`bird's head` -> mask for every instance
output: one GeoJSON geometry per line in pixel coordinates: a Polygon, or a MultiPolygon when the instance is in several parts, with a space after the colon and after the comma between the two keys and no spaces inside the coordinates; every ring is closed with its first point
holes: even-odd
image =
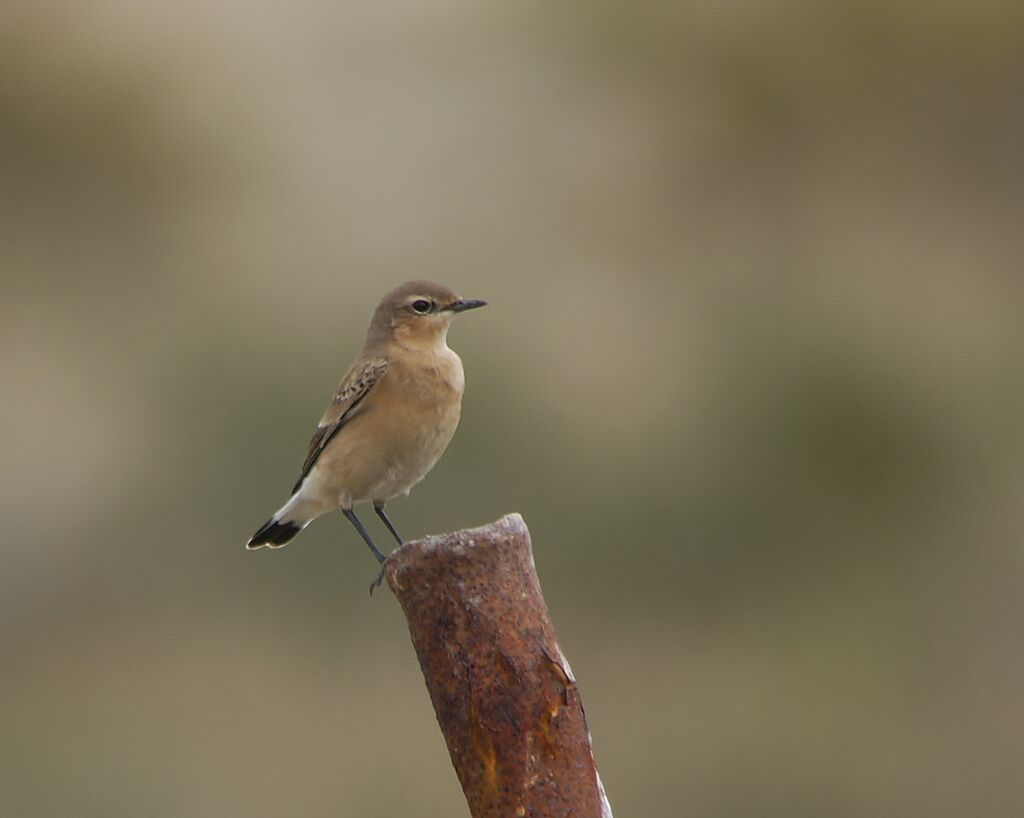
{"type": "Polygon", "coordinates": [[[431,346],[444,342],[452,321],[459,313],[487,305],[483,300],[462,298],[443,285],[425,281],[410,281],[396,288],[384,297],[375,311],[367,337],[368,345],[394,339],[409,344],[431,346]]]}

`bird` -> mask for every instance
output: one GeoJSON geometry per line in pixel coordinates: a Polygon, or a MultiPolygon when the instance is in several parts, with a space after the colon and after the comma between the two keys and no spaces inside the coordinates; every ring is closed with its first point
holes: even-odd
{"type": "MultiPolygon", "coordinates": [[[[354,512],[355,504],[369,501],[399,546],[404,541],[384,509],[390,500],[408,494],[432,469],[450,444],[460,419],[465,380],[462,359],[447,345],[447,334],[456,315],[487,305],[485,300],[462,298],[443,285],[426,281],[408,281],[385,295],[374,311],[361,353],[341,380],[336,393],[319,422],[289,499],[246,543],[246,550],[283,547],[318,517],[339,508],[382,566],[386,559],[354,512]]],[[[382,572],[369,590],[380,584],[382,572]]]]}

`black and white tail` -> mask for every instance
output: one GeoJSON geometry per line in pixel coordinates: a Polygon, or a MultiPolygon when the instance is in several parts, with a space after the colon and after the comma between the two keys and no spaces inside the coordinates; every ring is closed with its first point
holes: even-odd
{"type": "Polygon", "coordinates": [[[246,549],[253,550],[262,547],[278,548],[288,543],[301,531],[303,527],[293,522],[287,521],[279,521],[274,517],[259,529],[250,539],[246,545],[246,549]]]}
{"type": "Polygon", "coordinates": [[[305,482],[282,508],[253,535],[245,546],[250,551],[261,547],[280,548],[289,542],[311,522],[331,508],[316,500],[308,498],[305,482]]]}

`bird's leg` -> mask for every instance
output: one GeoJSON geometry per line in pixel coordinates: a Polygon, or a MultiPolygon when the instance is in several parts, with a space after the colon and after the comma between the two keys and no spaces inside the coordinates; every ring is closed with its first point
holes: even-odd
{"type": "Polygon", "coordinates": [[[343,513],[354,526],[379,563],[383,564],[387,557],[377,548],[366,530],[352,509],[341,508],[343,513]]]}
{"type": "MultiPolygon", "coordinates": [[[[384,508],[386,502],[375,502],[373,503],[375,511],[399,545],[403,545],[403,539],[394,526],[386,514],[384,508]]],[[[380,586],[384,578],[384,572],[383,567],[370,587],[370,594],[372,595],[375,589],[380,586]]]]}
{"type": "Polygon", "coordinates": [[[384,523],[387,528],[400,546],[404,543],[403,539],[394,526],[385,512],[385,502],[374,502],[374,509],[377,514],[384,523]]]}
{"type": "MultiPolygon", "coordinates": [[[[356,516],[353,510],[342,508],[342,512],[350,521],[354,526],[380,564],[383,565],[387,558],[375,545],[361,522],[356,516]]],[[[382,583],[384,576],[383,567],[369,587],[369,591],[372,597],[373,592],[382,583]]]]}

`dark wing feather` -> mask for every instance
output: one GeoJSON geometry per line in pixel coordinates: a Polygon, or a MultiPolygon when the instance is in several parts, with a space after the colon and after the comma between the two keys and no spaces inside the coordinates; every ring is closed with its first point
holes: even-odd
{"type": "Polygon", "coordinates": [[[293,491],[297,491],[323,451],[334,436],[356,413],[361,403],[388,369],[388,360],[381,358],[358,360],[344,377],[339,385],[337,394],[325,412],[311,441],[308,453],[293,491]]]}

